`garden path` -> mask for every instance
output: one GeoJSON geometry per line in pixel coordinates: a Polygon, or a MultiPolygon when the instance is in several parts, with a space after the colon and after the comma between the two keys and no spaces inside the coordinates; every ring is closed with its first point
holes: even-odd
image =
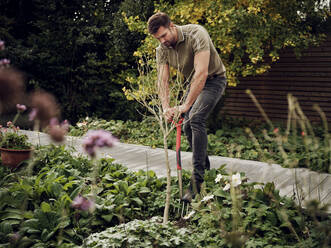
{"type": "MultiPolygon", "coordinates": [[[[211,168],[217,168],[224,164],[226,169],[229,173],[236,172],[244,172],[249,181],[260,182],[265,183],[270,182],[274,182],[281,195],[285,196],[301,196],[303,204],[307,201],[315,198],[324,204],[329,204],[327,212],[331,213],[331,174],[323,173],[318,173],[301,168],[293,169],[283,168],[279,165],[275,164],[269,164],[261,162],[245,160],[216,156],[210,156],[211,168]]],[[[116,162],[126,166],[130,169],[136,171],[141,170],[152,170],[156,172],[157,176],[161,177],[166,175],[165,162],[165,157],[163,149],[155,149],[145,146],[120,143],[114,147],[109,149],[99,149],[98,157],[112,156],[116,162]]],[[[26,131],[21,130],[28,135],[31,142],[35,144],[45,145],[51,142],[47,134],[38,132],[26,131]]],[[[83,138],[67,136],[65,144],[74,147],[77,153],[84,153],[82,146],[83,138]]],[[[182,152],[181,155],[183,169],[192,170],[191,156],[192,152],[182,152]]],[[[176,155],[175,151],[169,150],[169,155],[172,175],[176,176],[176,155]]]]}

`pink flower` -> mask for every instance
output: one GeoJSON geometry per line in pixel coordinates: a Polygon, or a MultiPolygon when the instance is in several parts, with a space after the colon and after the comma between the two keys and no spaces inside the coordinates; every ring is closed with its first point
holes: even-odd
{"type": "Polygon", "coordinates": [[[279,129],[277,128],[275,128],[273,132],[275,133],[275,134],[279,132],[279,129]]]}
{"type": "Polygon", "coordinates": [[[111,133],[104,130],[91,130],[87,132],[86,137],[83,142],[83,144],[85,151],[92,157],[96,156],[95,155],[95,149],[98,147],[111,147],[115,145],[118,141],[118,139],[111,134],[111,133]]]}
{"type": "Polygon", "coordinates": [[[16,107],[19,112],[24,112],[26,110],[26,106],[25,105],[17,104],[16,107]]]}
{"type": "Polygon", "coordinates": [[[13,125],[14,124],[10,121],[7,122],[7,127],[12,127],[13,125]]]}
{"type": "Polygon", "coordinates": [[[38,110],[35,108],[33,108],[29,114],[29,121],[31,121],[35,120],[36,116],[37,116],[38,110]]]}
{"type": "Polygon", "coordinates": [[[70,122],[69,124],[68,120],[64,120],[61,124],[61,128],[67,132],[69,131],[70,122]]]}
{"type": "Polygon", "coordinates": [[[0,51],[5,49],[5,45],[4,41],[0,40],[0,51]]]}
{"type": "Polygon", "coordinates": [[[305,136],[305,132],[303,130],[301,133],[301,136],[305,136]]]}
{"type": "Polygon", "coordinates": [[[79,195],[77,196],[76,196],[72,203],[72,207],[76,209],[84,211],[89,211],[87,210],[93,211],[95,206],[95,205],[94,201],[91,200],[84,197],[80,195],[79,195]]]}
{"type": "Polygon", "coordinates": [[[48,127],[48,132],[52,139],[56,142],[61,142],[63,141],[65,136],[68,131],[69,125],[68,121],[66,120],[60,124],[57,118],[53,117],[52,119],[51,117],[50,123],[48,127]]]}
{"type": "Polygon", "coordinates": [[[5,66],[10,64],[10,60],[8,59],[1,59],[0,62],[0,66],[5,66]]]}

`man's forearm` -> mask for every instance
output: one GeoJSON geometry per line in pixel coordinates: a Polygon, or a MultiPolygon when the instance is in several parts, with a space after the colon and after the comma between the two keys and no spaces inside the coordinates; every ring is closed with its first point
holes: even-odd
{"type": "Polygon", "coordinates": [[[190,108],[197,98],[201,92],[205,85],[205,84],[208,74],[204,72],[199,72],[194,74],[191,85],[190,86],[190,90],[188,95],[186,99],[184,104],[189,108],[190,108]]]}
{"type": "Polygon", "coordinates": [[[163,110],[170,107],[169,102],[169,88],[168,84],[164,82],[160,82],[158,85],[158,94],[161,101],[162,106],[163,110]]]}

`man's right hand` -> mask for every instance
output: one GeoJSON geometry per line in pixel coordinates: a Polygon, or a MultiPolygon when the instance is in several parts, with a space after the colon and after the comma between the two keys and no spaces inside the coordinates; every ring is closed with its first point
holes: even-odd
{"type": "Polygon", "coordinates": [[[174,114],[175,116],[176,108],[165,108],[163,112],[164,115],[167,121],[170,122],[172,121],[174,114]]]}

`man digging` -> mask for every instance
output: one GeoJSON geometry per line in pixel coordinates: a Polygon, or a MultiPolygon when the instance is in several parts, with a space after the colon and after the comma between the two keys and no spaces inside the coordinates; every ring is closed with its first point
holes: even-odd
{"type": "Polygon", "coordinates": [[[175,113],[179,113],[184,115],[184,130],[193,154],[192,158],[193,170],[191,181],[189,188],[182,200],[188,203],[199,193],[204,179],[204,169],[210,170],[210,164],[207,153],[207,141],[206,122],[207,118],[221,97],[226,87],[225,68],[217,52],[207,31],[201,26],[196,24],[192,24],[180,26],[173,24],[167,14],[160,12],[150,17],[148,21],[148,29],[150,34],[155,38],[159,40],[160,44],[156,49],[156,57],[158,68],[158,78],[159,96],[161,100],[164,114],[167,120],[171,121],[175,113]],[[171,107],[169,101],[169,78],[170,66],[182,73],[189,88],[185,97],[183,105],[171,107]]]}

